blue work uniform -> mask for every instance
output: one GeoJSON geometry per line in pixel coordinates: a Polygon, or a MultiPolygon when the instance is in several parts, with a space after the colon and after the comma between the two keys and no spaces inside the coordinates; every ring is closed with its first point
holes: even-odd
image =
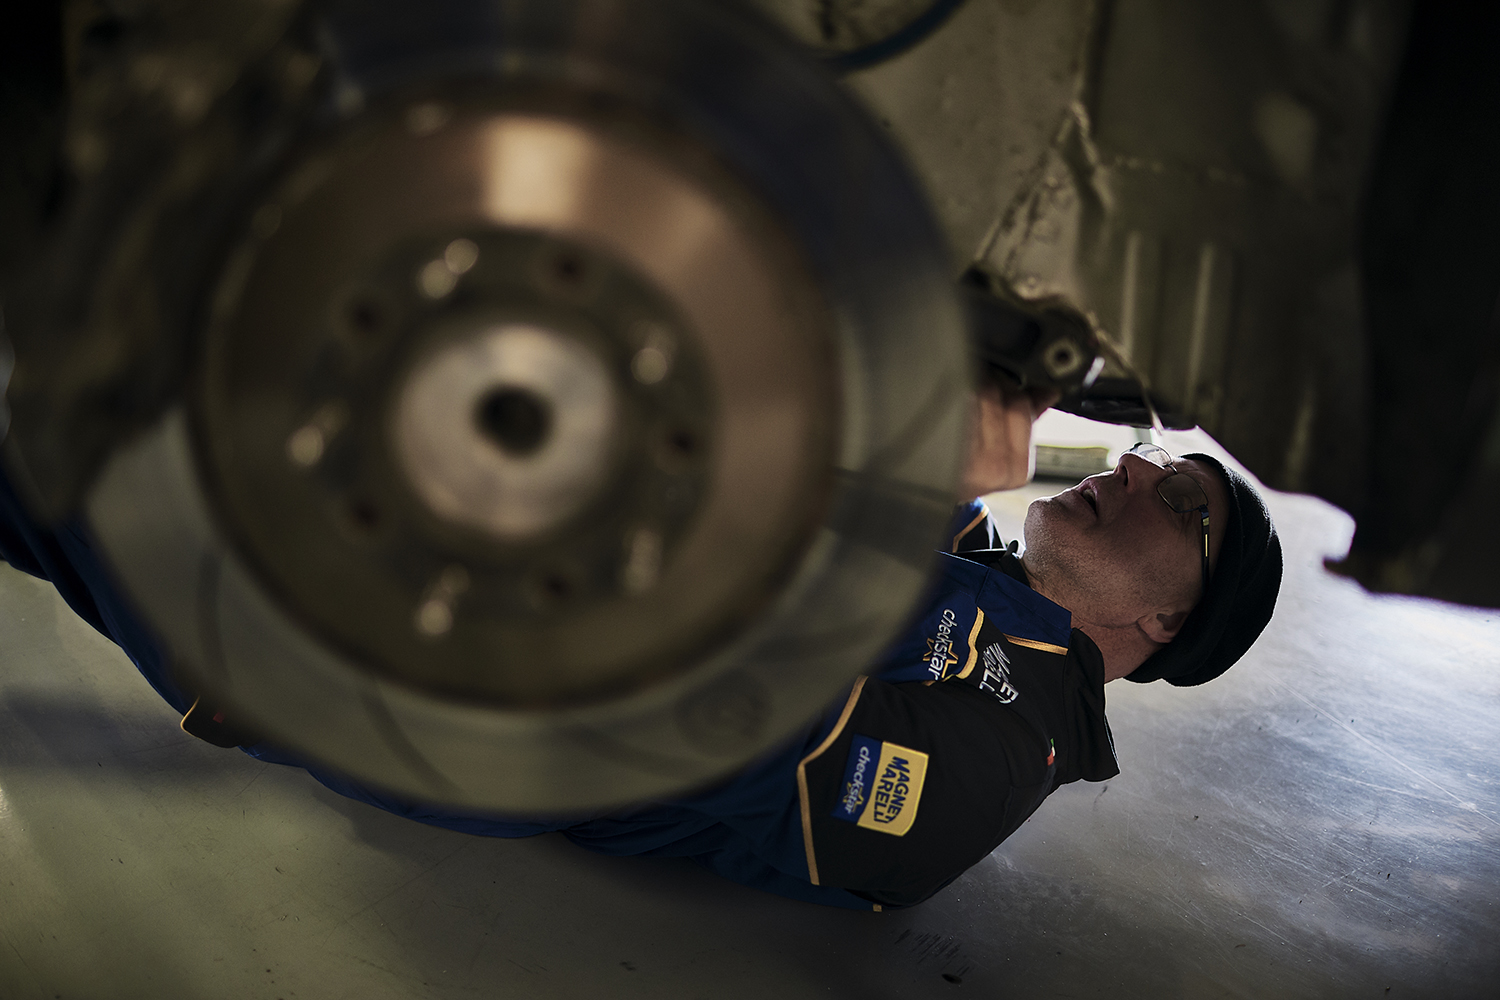
{"type": "MultiPolygon", "coordinates": [[[[478,835],[516,837],[559,831],[581,846],[604,854],[689,857],[734,881],[801,900],[864,910],[911,905],[926,899],[983,858],[1016,829],[1057,786],[1080,779],[1104,780],[1118,773],[1104,710],[1102,658],[1093,643],[1070,625],[1070,613],[1031,590],[1013,551],[1000,547],[989,513],[979,501],[958,508],[920,616],[871,670],[793,738],[714,789],[666,802],[649,803],[593,818],[518,820],[402,801],[264,742],[246,739],[245,752],[268,762],[300,766],[336,792],[417,821],[478,835]]],[[[184,729],[200,734],[224,721],[198,718],[195,698],[174,676],[166,649],[131,608],[98,557],[86,526],[77,521],[48,529],[29,517],[0,470],[0,556],[16,568],[51,582],[75,612],[122,647],[153,688],[184,717],[184,729]]]]}

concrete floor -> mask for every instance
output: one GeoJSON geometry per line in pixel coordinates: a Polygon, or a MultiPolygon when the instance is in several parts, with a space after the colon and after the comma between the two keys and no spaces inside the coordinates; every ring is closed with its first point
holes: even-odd
{"type": "MultiPolygon", "coordinates": [[[[1311,498],[1273,496],[1289,564],[1280,609],[1259,646],[1230,674],[1198,690],[1114,683],[1107,692],[1123,773],[1109,783],[1064,788],[1002,848],[932,901],[912,910],[877,914],[825,910],[726,883],[686,862],[594,857],[557,837],[495,842],[420,826],[338,798],[304,775],[192,740],[119,652],[72,615],[48,587],[0,566],[0,997],[4,1000],[585,997],[1049,997],[1486,998],[1500,995],[1500,615],[1368,594],[1322,570],[1322,557],[1343,552],[1352,529],[1347,517],[1311,498]]],[[[997,501],[1000,517],[1015,517],[1037,486],[997,501]]]]}

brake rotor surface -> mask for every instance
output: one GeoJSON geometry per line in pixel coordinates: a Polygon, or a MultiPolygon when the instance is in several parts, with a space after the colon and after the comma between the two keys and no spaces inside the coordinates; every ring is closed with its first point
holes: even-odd
{"type": "Polygon", "coordinates": [[[969,363],[941,240],[899,159],[818,62],[744,12],[715,4],[449,3],[419,10],[397,3],[317,15],[322,86],[278,130],[215,118],[176,140],[182,158],[232,125],[243,135],[238,167],[201,182],[225,208],[190,222],[159,207],[143,208],[122,248],[201,246],[201,302],[176,340],[189,346],[180,397],[149,430],[117,448],[87,499],[90,517],[120,578],[170,646],[184,676],[276,742],[365,781],[417,799],[514,813],[587,812],[682,791],[722,776],[789,736],[877,654],[917,597],[958,469],[969,363]]]}
{"type": "Polygon", "coordinates": [[[758,609],[782,582],[829,500],[839,401],[829,320],[787,240],[737,206],[753,204],[725,177],[698,179],[672,162],[670,149],[617,138],[618,124],[547,115],[443,108],[444,125],[424,128],[421,104],[318,155],[258,210],[280,216],[275,232],[246,246],[229,267],[236,286],[220,296],[199,387],[201,442],[219,505],[269,586],[321,633],[386,674],[432,691],[519,707],[598,699],[678,670],[758,609]]]}

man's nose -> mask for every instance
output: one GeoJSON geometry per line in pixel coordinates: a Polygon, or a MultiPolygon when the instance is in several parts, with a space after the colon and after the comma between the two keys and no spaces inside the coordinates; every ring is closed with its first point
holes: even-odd
{"type": "Polygon", "coordinates": [[[1121,456],[1119,467],[1123,472],[1127,489],[1143,489],[1153,487],[1163,479],[1172,474],[1173,470],[1158,465],[1139,455],[1127,453],[1121,456]]]}

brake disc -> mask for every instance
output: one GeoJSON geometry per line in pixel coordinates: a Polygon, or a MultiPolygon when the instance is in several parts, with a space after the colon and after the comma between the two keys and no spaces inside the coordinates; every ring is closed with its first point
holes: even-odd
{"type": "Polygon", "coordinates": [[[942,241],[898,156],[817,60],[739,8],[683,2],[462,2],[309,6],[198,120],[157,130],[149,171],[122,153],[92,183],[128,198],[129,212],[84,197],[73,232],[89,232],[105,262],[71,284],[90,320],[53,334],[93,359],[90,388],[18,340],[16,440],[44,496],[68,493],[46,480],[71,432],[104,442],[97,475],[83,476],[86,513],[122,583],[171,650],[183,680],[283,746],[404,797],[510,813],[586,812],[675,793],[718,779],[790,736],[876,655],[917,598],[959,467],[969,362],[942,241]],[[161,390],[111,425],[91,402],[113,386],[118,401],[144,362],[150,358],[161,390]],[[245,92],[291,67],[309,82],[256,104],[245,92]]]}

